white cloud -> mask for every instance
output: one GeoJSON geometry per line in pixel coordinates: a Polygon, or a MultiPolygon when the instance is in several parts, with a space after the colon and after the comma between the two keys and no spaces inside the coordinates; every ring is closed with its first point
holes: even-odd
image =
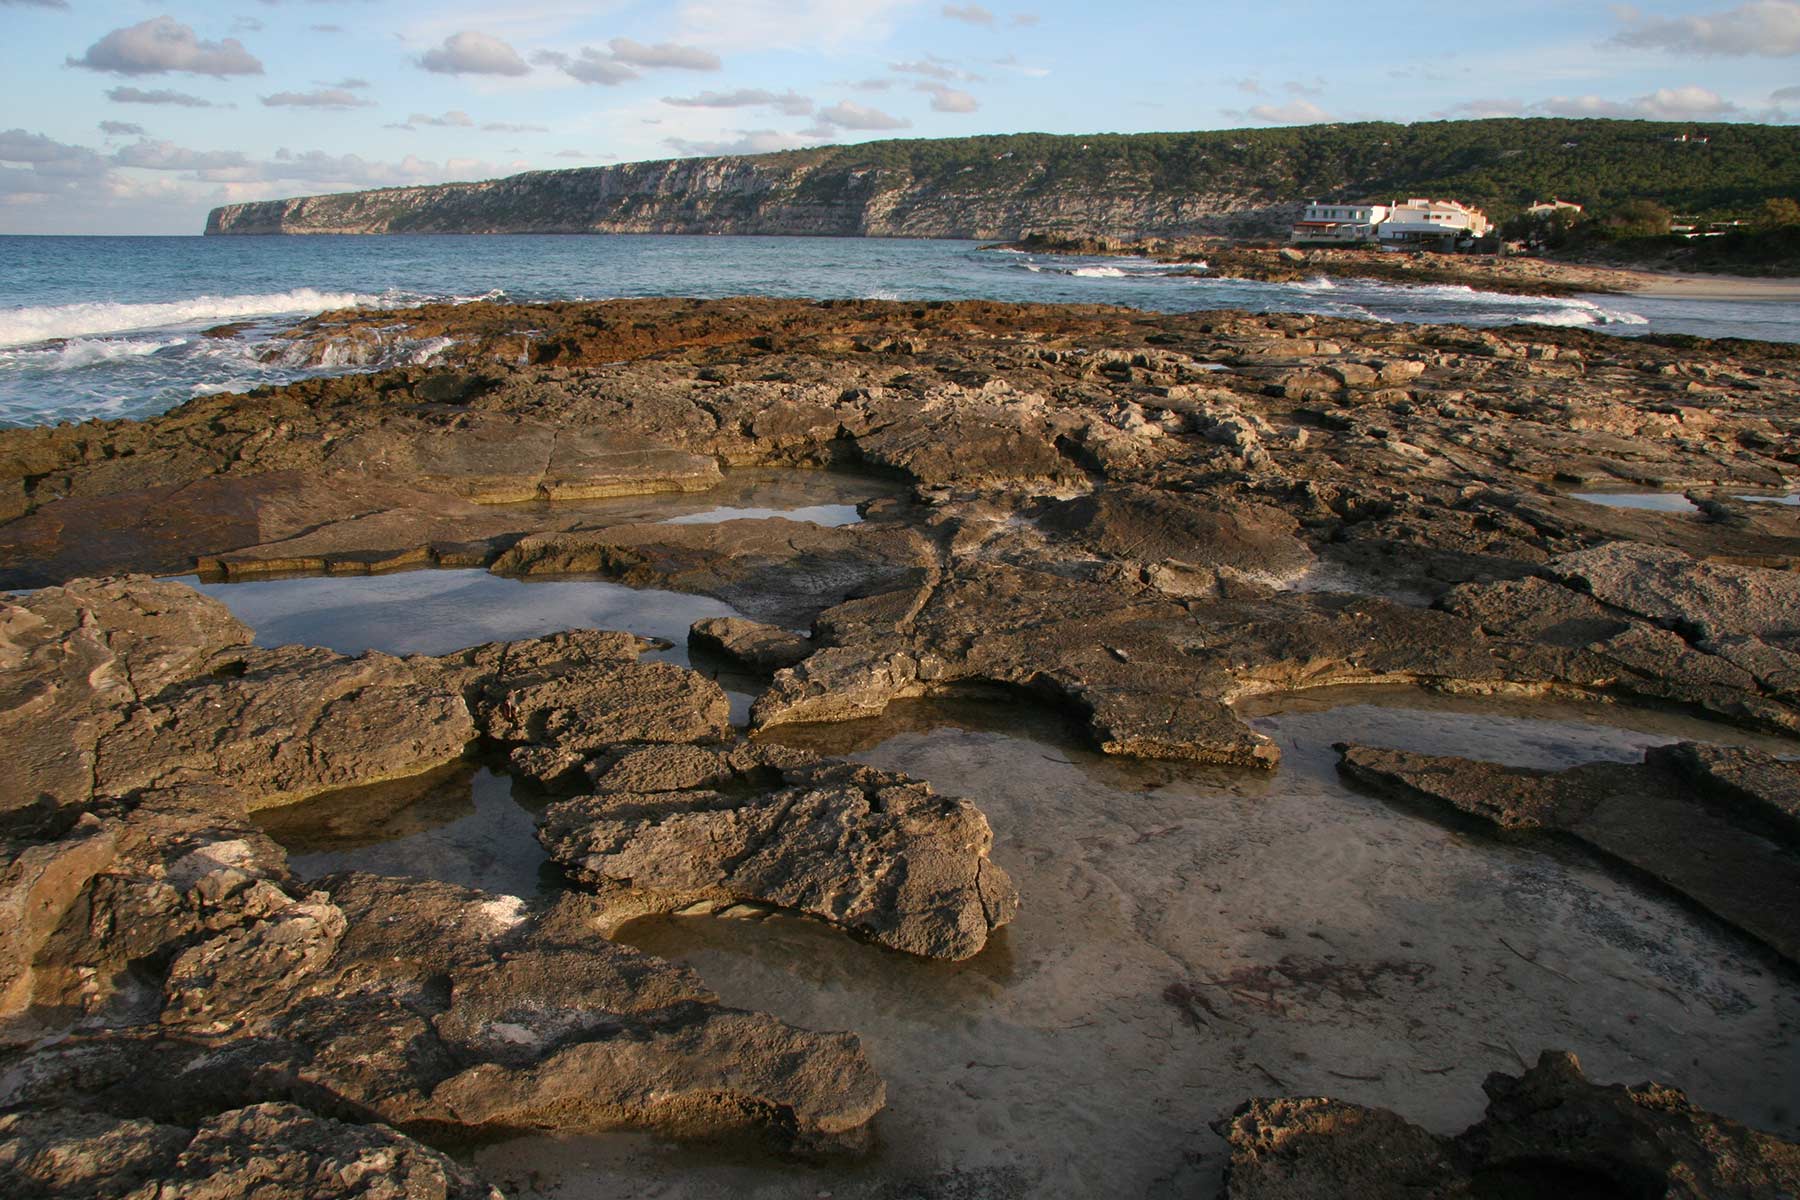
{"type": "Polygon", "coordinates": [[[1800,100],[1800,85],[1782,87],[1771,93],[1770,99],[1777,102],[1792,100],[1800,100]]]}
{"type": "Polygon", "coordinates": [[[1248,119],[1267,124],[1280,126],[1325,123],[1335,119],[1331,114],[1308,100],[1298,99],[1282,105],[1263,104],[1252,106],[1247,110],[1221,109],[1225,115],[1234,119],[1248,119]]]}
{"type": "Polygon", "coordinates": [[[674,137],[666,138],[663,143],[682,157],[709,157],[767,153],[808,147],[814,143],[806,137],[771,129],[730,131],[736,134],[735,138],[717,140],[693,139],[674,137]]]}
{"type": "Polygon", "coordinates": [[[897,73],[912,74],[943,82],[982,82],[983,77],[963,69],[950,60],[927,54],[926,59],[889,63],[889,69],[897,73]]]}
{"type": "Polygon", "coordinates": [[[557,51],[540,51],[533,55],[533,61],[541,65],[554,66],[579,82],[604,86],[615,86],[641,78],[640,73],[631,67],[592,47],[583,47],[575,57],[557,51]]]}
{"type": "Polygon", "coordinates": [[[820,110],[817,115],[817,125],[806,133],[818,136],[832,136],[831,129],[877,131],[910,128],[912,123],[909,119],[897,117],[877,109],[846,100],[820,110]]]}
{"type": "Polygon", "coordinates": [[[373,106],[373,102],[359,97],[346,88],[323,88],[307,92],[284,91],[261,97],[261,103],[268,107],[303,107],[333,109],[342,109],[373,106]]]}
{"type": "Polygon", "coordinates": [[[990,60],[994,65],[1023,76],[1035,78],[1047,77],[1051,72],[1046,68],[1024,64],[1014,55],[1010,54],[1002,57],[990,60]]]}
{"type": "Polygon", "coordinates": [[[1648,16],[1629,6],[1619,11],[1626,26],[1612,39],[1616,44],[1633,47],[1659,49],[1677,53],[1708,55],[1784,57],[1800,55],[1800,0],[1753,0],[1731,9],[1709,15],[1668,18],[1648,16]]]}
{"type": "Polygon", "coordinates": [[[80,59],[67,58],[68,65],[128,76],[180,72],[218,77],[263,73],[263,64],[232,37],[216,42],[199,40],[193,29],[164,15],[112,31],[93,44],[80,59]]]}
{"type": "Polygon", "coordinates": [[[37,173],[67,178],[91,177],[105,173],[105,160],[92,149],[59,142],[40,134],[32,134],[21,128],[0,131],[0,163],[25,164],[37,173]]]}
{"type": "Polygon", "coordinates": [[[113,156],[113,162],[122,166],[153,170],[174,170],[203,171],[239,168],[248,165],[248,158],[238,151],[199,151],[179,146],[169,141],[152,141],[146,139],[121,149],[113,156]]]}
{"type": "Polygon", "coordinates": [[[947,18],[971,24],[990,28],[994,27],[996,20],[994,13],[978,4],[971,3],[963,6],[944,4],[941,9],[941,15],[947,18]]]}
{"type": "Polygon", "coordinates": [[[608,44],[614,60],[636,67],[715,71],[721,69],[722,62],[718,55],[698,47],[667,42],[648,45],[623,37],[614,37],[608,44]]]}
{"type": "Polygon", "coordinates": [[[133,123],[103,120],[98,123],[98,128],[108,137],[141,136],[147,132],[144,127],[133,123]]]}
{"type": "Polygon", "coordinates": [[[437,73],[517,76],[529,73],[530,68],[511,45],[500,39],[478,31],[464,31],[449,35],[440,46],[427,51],[418,62],[425,70],[437,73]]]}
{"type": "Polygon", "coordinates": [[[663,103],[679,107],[710,108],[765,107],[775,109],[787,115],[798,116],[810,115],[815,107],[813,99],[790,90],[779,94],[765,89],[741,88],[727,92],[705,91],[690,97],[663,97],[663,103]]]}
{"type": "Polygon", "coordinates": [[[1553,116],[1632,118],[1659,120],[1719,119],[1741,114],[1741,108],[1711,90],[1695,85],[1658,89],[1651,93],[1624,101],[1609,100],[1592,94],[1552,97],[1534,104],[1532,110],[1553,116]]]}
{"type": "Polygon", "coordinates": [[[211,101],[194,95],[169,89],[143,89],[127,86],[119,86],[108,90],[105,95],[114,102],[187,107],[219,107],[211,101]]]}
{"type": "Polygon", "coordinates": [[[969,93],[943,84],[927,82],[920,82],[914,85],[915,90],[932,94],[931,108],[935,111],[950,113],[973,113],[981,107],[975,97],[969,93]]]}

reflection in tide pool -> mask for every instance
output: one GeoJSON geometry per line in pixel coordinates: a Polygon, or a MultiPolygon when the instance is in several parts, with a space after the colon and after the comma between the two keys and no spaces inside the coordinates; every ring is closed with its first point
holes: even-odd
{"type": "Polygon", "coordinates": [[[852,504],[824,504],[785,510],[765,507],[718,507],[706,511],[669,518],[663,523],[670,524],[712,524],[741,519],[765,519],[776,518],[831,527],[855,524],[862,520],[857,506],[852,504]]]}
{"type": "Polygon", "coordinates": [[[1646,746],[1687,737],[1766,742],[1688,718],[1607,706],[1452,699],[1392,687],[1265,698],[1255,723],[1283,746],[1279,772],[1112,760],[1083,749],[1060,715],[1017,702],[903,701],[877,721],[771,730],[766,737],[904,772],[979,803],[995,828],[995,857],[1025,898],[1019,919],[965,964],[924,963],[797,918],[659,918],[627,924],[619,939],[694,967],[727,1004],[766,1011],[809,1029],[853,1029],[890,1088],[871,1160],[822,1167],[679,1146],[637,1134],[520,1139],[479,1150],[477,1166],[521,1195],[577,1200],[633,1196],[875,1199],[900,1195],[1179,1196],[1215,1194],[1225,1155],[1207,1124],[1256,1094],[1327,1095],[1392,1108],[1438,1132],[1453,1132],[1482,1115],[1482,1078],[1553,1047],[1574,1050],[1595,1080],[1667,1079],[1705,1106],[1791,1137],[1800,1108],[1800,1079],[1789,1068],[1800,995],[1754,944],[1647,887],[1549,840],[1475,836],[1345,785],[1330,745],[1341,738],[1548,768],[1597,759],[1635,759],[1646,746]]]}
{"type": "Polygon", "coordinates": [[[254,814],[257,823],[289,852],[290,867],[303,878],[315,878],[338,871],[361,871],[384,875],[430,878],[497,893],[527,897],[558,885],[561,873],[550,867],[535,837],[536,815],[515,796],[512,779],[469,764],[459,764],[410,779],[320,795],[303,802],[254,814]]]}
{"type": "Polygon", "coordinates": [[[522,580],[496,576],[480,570],[422,570],[372,576],[318,576],[210,584],[189,576],[180,580],[221,601],[256,634],[257,645],[316,645],[353,655],[372,649],[391,654],[443,654],[482,643],[528,638],[575,628],[621,630],[673,644],[659,655],[686,665],[686,633],[695,620],[738,614],[729,604],[706,597],[585,579],[522,580]]]}
{"type": "Polygon", "coordinates": [[[1606,507],[1633,509],[1672,513],[1692,514],[1698,512],[1696,506],[1681,493],[1669,492],[1582,492],[1570,494],[1571,498],[1606,507]]]}

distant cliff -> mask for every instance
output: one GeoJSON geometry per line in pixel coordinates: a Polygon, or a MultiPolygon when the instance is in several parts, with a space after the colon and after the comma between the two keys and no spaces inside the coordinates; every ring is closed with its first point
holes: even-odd
{"type": "Polygon", "coordinates": [[[1718,211],[1800,191],[1800,129],[1739,124],[1708,127],[1706,142],[1676,140],[1696,127],[1661,123],[1538,119],[1443,122],[1404,126],[1380,123],[1174,134],[1059,136],[1037,134],[882,142],[753,156],[682,159],[523,174],[498,180],[376,190],[224,206],[210,213],[206,234],[550,233],[658,233],[910,237],[1016,238],[1030,234],[1162,235],[1271,232],[1286,226],[1305,199],[1379,197],[1402,192],[1449,194],[1489,207],[1496,217],[1551,194],[1592,204],[1648,195],[1688,211],[1718,211]]]}

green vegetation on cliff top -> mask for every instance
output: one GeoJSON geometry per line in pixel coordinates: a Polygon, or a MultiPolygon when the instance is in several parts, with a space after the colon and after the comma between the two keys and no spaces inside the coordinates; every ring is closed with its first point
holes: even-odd
{"type": "Polygon", "coordinates": [[[1287,200],[1327,199],[1376,200],[1405,193],[1454,196],[1504,218],[1535,201],[1556,197],[1603,209],[1636,197],[1654,198],[1680,212],[1700,214],[1747,213],[1769,198],[1800,193],[1800,129],[1786,126],[1534,118],[1431,122],[1406,125],[1376,122],[1208,132],[1061,136],[1034,133],[949,139],[887,141],[766,156],[772,160],[810,158],[820,167],[901,169],[920,177],[956,176],[959,189],[1012,182],[1042,166],[1063,179],[1087,177],[1099,188],[1120,175],[1145,179],[1158,189],[1212,191],[1230,187],[1287,200]]]}
{"type": "Polygon", "coordinates": [[[1800,193],[1800,127],[1536,118],[1430,122],[1407,125],[1377,122],[1180,133],[1057,135],[1031,133],[944,139],[891,140],[756,156],[771,166],[810,166],[816,171],[889,170],[956,185],[957,191],[1020,185],[1029,175],[1091,181],[1099,189],[1127,178],[1163,190],[1255,192],[1273,199],[1378,199],[1401,194],[1448,195],[1485,207],[1501,219],[1537,200],[1558,197],[1603,209],[1636,197],[1654,198],[1679,212],[1699,214],[1749,213],[1768,198],[1800,193]]]}

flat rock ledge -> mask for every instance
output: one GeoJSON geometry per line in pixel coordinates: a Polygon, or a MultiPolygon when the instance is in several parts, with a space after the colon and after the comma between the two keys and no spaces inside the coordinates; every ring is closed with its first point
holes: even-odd
{"type": "Polygon", "coordinates": [[[1642,763],[1590,763],[1560,772],[1537,771],[1463,759],[1340,744],[1342,774],[1365,786],[1522,835],[1542,833],[1566,836],[1666,887],[1760,941],[1790,961],[1800,963],[1800,869],[1792,850],[1800,841],[1800,765],[1746,749],[1685,743],[1650,750],[1642,763]]]}
{"type": "Polygon", "coordinates": [[[1535,1066],[1517,1077],[1494,1072],[1482,1085],[1490,1100],[1484,1119],[1455,1138],[1435,1135],[1389,1111],[1321,1097],[1252,1100],[1212,1127],[1228,1140],[1231,1156],[1222,1200],[1459,1200],[1493,1196],[1666,1198],[1670,1200],[1777,1200],[1800,1190],[1800,1147],[1699,1109],[1679,1090],[1652,1082],[1631,1087],[1590,1083],[1572,1053],[1545,1051],[1535,1066]]]}
{"type": "Polygon", "coordinates": [[[489,645],[437,658],[350,657],[312,648],[261,649],[222,606],[179,584],[132,578],[76,582],[0,603],[0,731],[13,758],[0,798],[0,1174],[4,1195],[113,1195],[96,1178],[139,1181],[119,1196],[458,1198],[490,1193],[410,1138],[467,1138],[535,1129],[578,1131],[640,1126],[678,1135],[752,1132],[784,1150],[862,1150],[886,1092],[854,1033],[809,1031],[721,1004],[692,971],[608,940],[609,912],[599,898],[574,892],[536,903],[430,881],[347,873],[302,882],[250,811],[319,792],[379,783],[403,769],[457,760],[476,738],[561,753],[619,754],[619,746],[722,742],[729,734],[724,693],[695,672],[638,657],[650,644],[627,634],[584,631],[489,645]],[[379,1159],[389,1174],[371,1183],[357,1173],[379,1159]]]}
{"type": "Polygon", "coordinates": [[[969,801],[939,796],[930,786],[898,774],[849,763],[817,761],[799,752],[744,745],[730,751],[683,747],[651,747],[622,757],[597,778],[597,793],[559,802],[546,812],[538,835],[552,858],[593,889],[615,922],[650,913],[721,910],[743,902],[773,906],[813,916],[893,948],[928,958],[961,960],[981,952],[993,931],[1013,918],[1020,901],[1008,875],[988,858],[994,838],[985,816],[969,801]]]}

